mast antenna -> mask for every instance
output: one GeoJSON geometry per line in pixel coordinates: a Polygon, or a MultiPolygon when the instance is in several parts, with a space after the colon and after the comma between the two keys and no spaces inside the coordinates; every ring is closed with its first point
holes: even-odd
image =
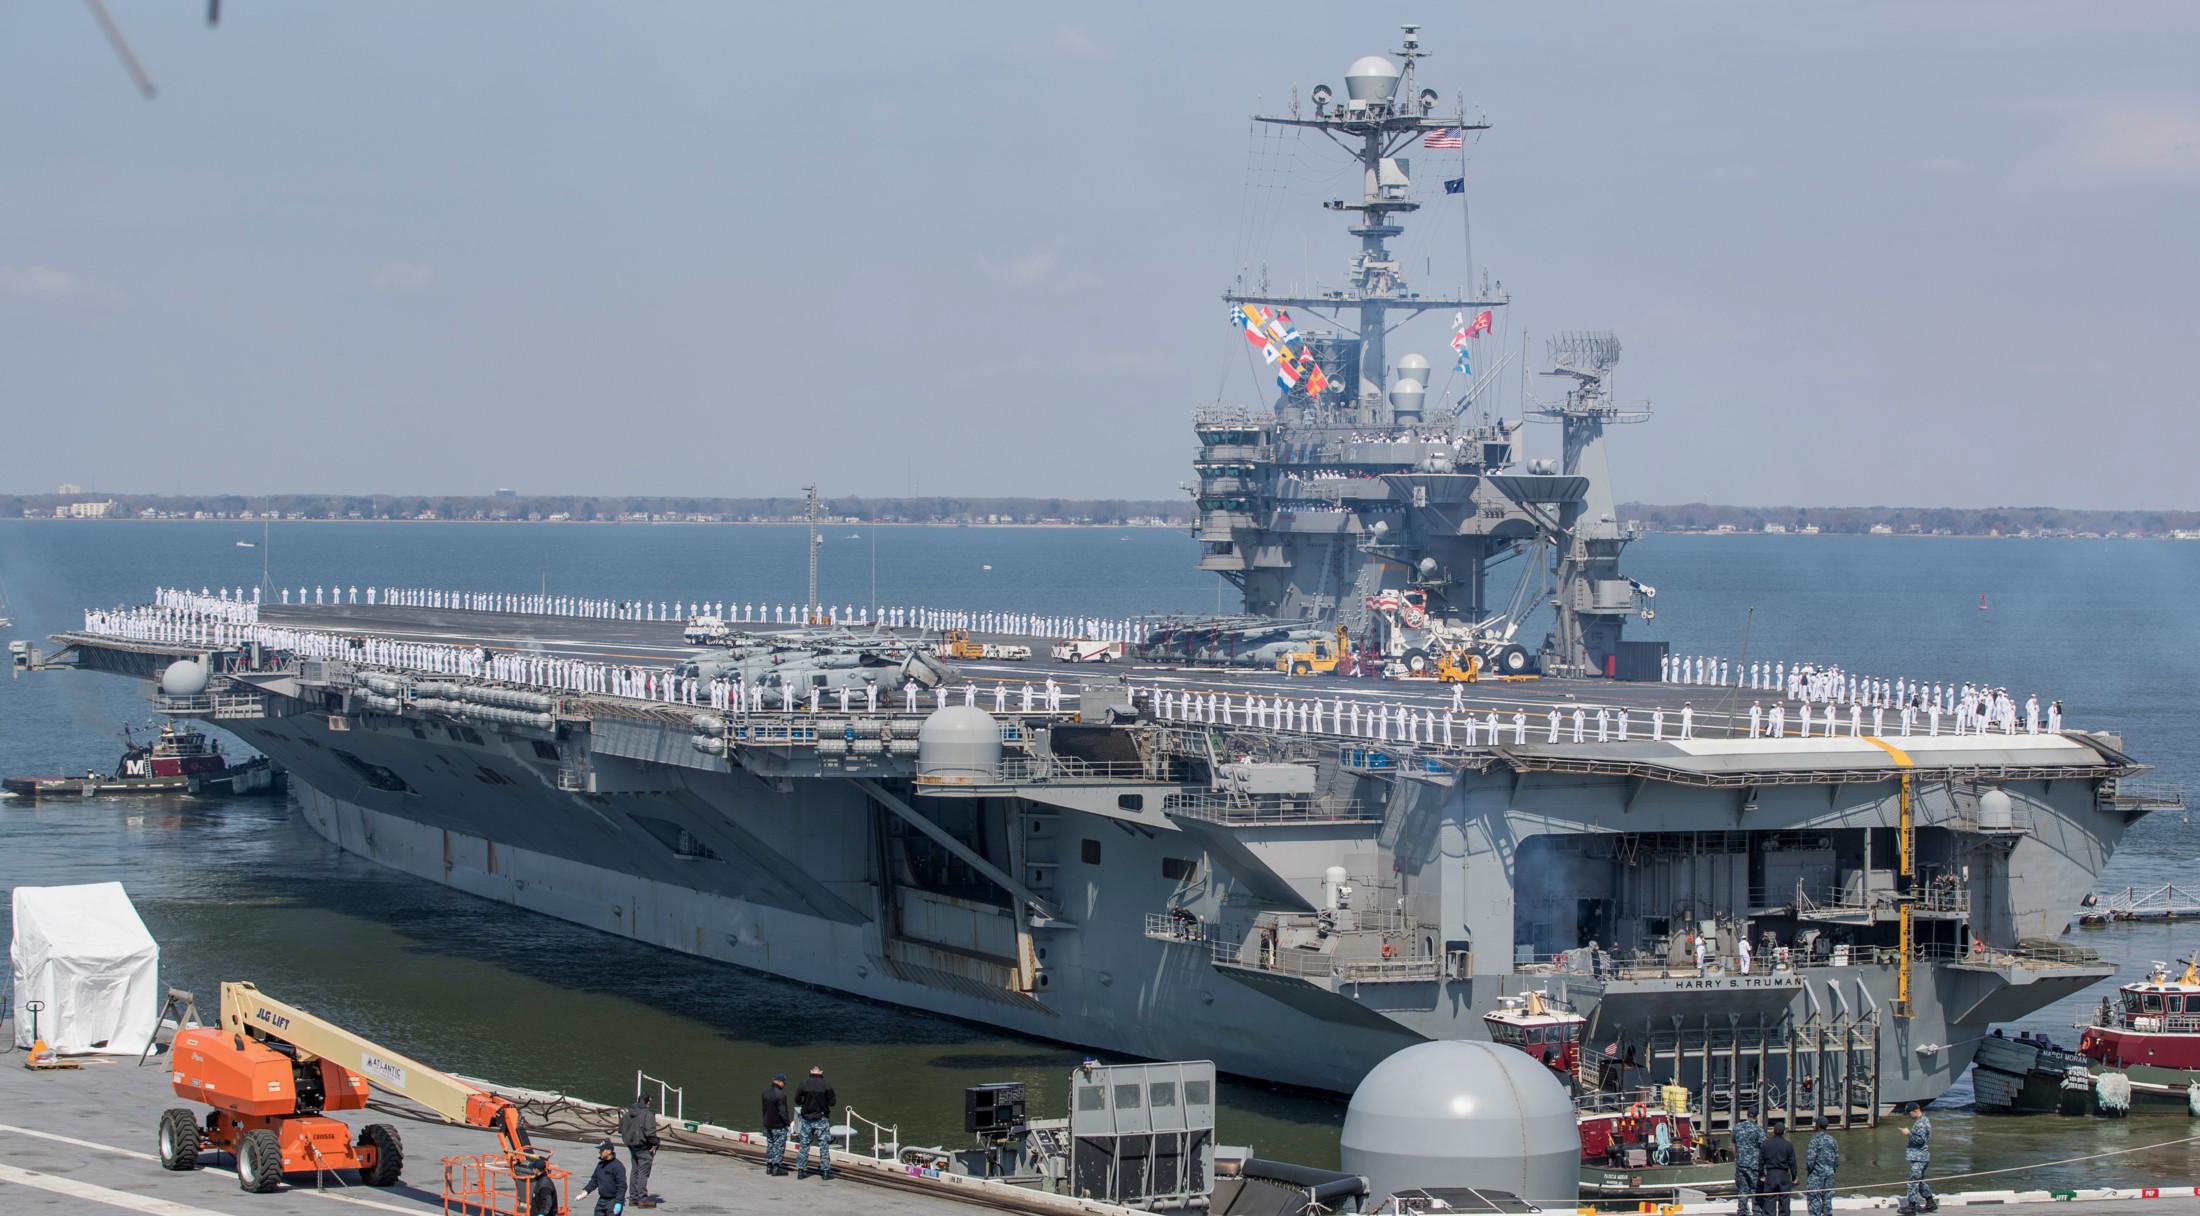
{"type": "Polygon", "coordinates": [[[812,625],[819,624],[817,581],[818,562],[817,553],[818,544],[817,529],[818,505],[817,488],[814,483],[805,487],[807,498],[807,551],[808,573],[807,623],[812,625]]]}

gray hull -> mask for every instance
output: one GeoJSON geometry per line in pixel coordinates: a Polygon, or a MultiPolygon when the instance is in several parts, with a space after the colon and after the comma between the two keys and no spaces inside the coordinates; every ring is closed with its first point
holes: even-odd
{"type": "MultiPolygon", "coordinates": [[[[913,800],[1058,907],[1058,918],[1024,927],[1007,902],[926,873],[874,793],[854,779],[760,775],[690,749],[685,726],[598,720],[582,789],[570,754],[531,740],[392,718],[332,719],[304,714],[224,723],[291,770],[296,801],[311,828],[345,850],[420,878],[638,941],[872,999],[1103,1052],[1153,1058],[1208,1058],[1237,1075],[1347,1092],[1380,1059],[1422,1038],[1486,1038],[1482,1015],[1507,995],[1540,989],[1591,1014],[1590,1038],[1640,1045],[1664,1081],[1785,1088],[1790,1072],[1826,1080],[1869,1069],[1875,1105],[1938,1096],[1971,1062],[1964,1041],[2097,980],[2104,968],[1995,955],[1921,963],[1912,970],[1911,1017],[1894,1018],[1898,967],[1880,960],[1695,979],[1693,968],[1635,962],[1593,975],[1584,957],[1516,964],[1544,936],[1570,945],[1576,926],[1549,923],[1587,902],[1606,901],[1613,925],[1642,925],[1632,890],[1677,882],[1680,862],[1594,860],[1619,822],[1646,839],[1697,829],[1731,794],[1539,773],[1461,771],[1454,786],[1398,781],[1385,812],[1348,821],[1219,824],[1183,817],[1173,830],[1140,830],[1120,817],[1017,797],[913,800]],[[1317,919],[1326,871],[1340,865],[1357,874],[1390,870],[1394,882],[1333,928],[1311,967],[1288,948],[1262,954],[1261,933],[1317,919]],[[1839,1026],[1868,1040],[1860,1065],[1825,1049],[1806,1063],[1767,1061],[1752,1043],[1787,1039],[1784,1027],[1839,1026]],[[1376,932],[1406,948],[1397,960],[1349,952],[1376,932]],[[1196,929],[1156,923],[1171,906],[1200,910],[1196,929]],[[1256,905],[1265,921],[1232,916],[1237,905],[1256,905]]],[[[1994,906],[1966,913],[1982,932],[2001,938],[2076,901],[2113,843],[2080,782],[2042,783],[2030,834],[1972,857],[1994,906]]],[[[1769,832],[1784,818],[1822,825],[1887,822],[1888,786],[1766,790],[1752,812],[1769,832]]],[[[1745,854],[1686,860],[1708,899],[1727,880],[1746,883],[1745,854]]]]}

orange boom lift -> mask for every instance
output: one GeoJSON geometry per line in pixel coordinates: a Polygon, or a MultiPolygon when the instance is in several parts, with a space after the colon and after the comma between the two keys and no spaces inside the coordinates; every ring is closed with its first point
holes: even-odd
{"type": "Polygon", "coordinates": [[[247,1192],[274,1192],[285,1174],[351,1170],[368,1186],[396,1185],[403,1171],[403,1149],[396,1129],[388,1124],[367,1124],[353,1141],[349,1127],[324,1112],[366,1108],[372,1087],[403,1096],[456,1123],[496,1130],[501,1152],[444,1159],[446,1209],[459,1205],[509,1216],[563,1216],[563,1170],[551,1169],[547,1153],[531,1146],[514,1103],[373,1043],[306,1011],[265,996],[250,982],[223,983],[218,1027],[180,1030],[171,1049],[172,1085],[178,1096],[211,1106],[203,1121],[183,1107],[164,1111],[159,1128],[159,1157],[164,1169],[195,1170],[201,1150],[231,1153],[240,1185],[247,1192]]]}

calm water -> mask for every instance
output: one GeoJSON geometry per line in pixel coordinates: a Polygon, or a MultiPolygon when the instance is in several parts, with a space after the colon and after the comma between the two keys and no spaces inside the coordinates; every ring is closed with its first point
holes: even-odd
{"type": "MultiPolygon", "coordinates": [[[[449,1068],[608,1100],[628,1093],[637,1067],[687,1086],[688,1110],[747,1124],[764,1078],[822,1062],[859,1112],[902,1125],[904,1144],[959,1141],[961,1086],[1009,1077],[1030,1082],[1038,1110],[1061,1109],[1064,1076],[1081,1052],[860,1002],[651,949],[404,878],[338,853],[269,801],[176,801],[0,808],[0,885],[122,880],[163,948],[167,981],[211,997],[220,979],[246,978],[449,1068]]],[[[1830,537],[1652,537],[1630,550],[1630,572],[1659,588],[1657,621],[1637,634],[1670,638],[1678,651],[1782,658],[1833,661],[1866,673],[1991,682],[2063,700],[2073,726],[2115,729],[2168,780],[2190,781],[2200,768],[2188,731],[2200,681],[2200,544],[1830,537]]],[[[82,607],[140,600],[155,583],[252,585],[265,559],[276,584],[402,584],[674,599],[801,598],[801,528],[573,525],[277,524],[264,551],[258,524],[0,522],[0,568],[21,638],[69,627],[82,607]]],[[[841,525],[823,529],[821,598],[849,603],[902,602],[1112,615],[1213,609],[1215,582],[1190,570],[1194,545],[1178,530],[888,529],[841,525]]],[[[2025,1176],[1984,1185],[2095,1183],[2136,1177],[2200,1179],[2200,1148],[2190,1144],[2064,1167],[2035,1164],[2180,1139],[2200,1130],[2178,1117],[2115,1121],[1974,1119],[1962,1085],[1936,1107],[1936,1173],[2033,1165],[2025,1176]]],[[[61,771],[111,764],[120,726],[147,719],[137,689],[120,680],[56,673],[0,684],[0,772],[61,771]]],[[[1224,1087],[1223,1137],[1273,1156],[1333,1164],[1341,1099],[1236,1083],[1224,1087]]],[[[2102,890],[2190,878],[2200,836],[2182,814],[2141,822],[2100,881],[2102,890]]],[[[2200,926],[2136,926],[2077,934],[2132,973],[2200,946],[2200,926]]],[[[1898,1175],[1900,1135],[1890,1128],[1850,1137],[1844,1184],[1898,1175]]],[[[2064,1037],[2088,995],[2020,1024],[2064,1037]]]]}

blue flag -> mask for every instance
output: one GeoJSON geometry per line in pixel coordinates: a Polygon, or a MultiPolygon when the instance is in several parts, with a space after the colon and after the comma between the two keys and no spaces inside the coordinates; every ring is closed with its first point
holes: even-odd
{"type": "Polygon", "coordinates": [[[1462,347],[1454,370],[1460,374],[1472,375],[1468,351],[1462,347]]]}
{"type": "Polygon", "coordinates": [[[1464,194],[1464,178],[1445,179],[1444,188],[1446,194],[1464,194]]]}

